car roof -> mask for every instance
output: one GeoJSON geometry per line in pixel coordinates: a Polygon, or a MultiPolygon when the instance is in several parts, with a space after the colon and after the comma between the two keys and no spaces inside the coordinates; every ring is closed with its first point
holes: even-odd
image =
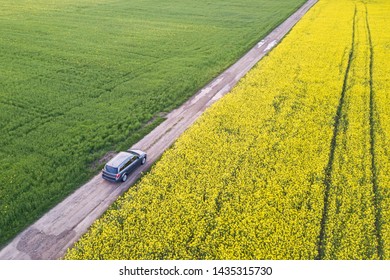
{"type": "Polygon", "coordinates": [[[134,157],[136,155],[126,152],[121,152],[118,154],[106,164],[112,167],[118,167],[125,161],[130,158],[134,157]]]}

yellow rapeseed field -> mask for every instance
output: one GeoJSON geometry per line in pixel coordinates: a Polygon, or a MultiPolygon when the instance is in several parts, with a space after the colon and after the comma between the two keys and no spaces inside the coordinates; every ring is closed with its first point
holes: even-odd
{"type": "Polygon", "coordinates": [[[66,254],[65,259],[389,259],[390,241],[390,155],[389,151],[390,127],[390,62],[387,58],[390,54],[390,4],[386,1],[320,0],[272,52],[253,68],[233,91],[210,108],[163,156],[147,175],[114,204],[66,254]]]}
{"type": "Polygon", "coordinates": [[[365,6],[357,1],[353,21],[353,41],[349,67],[345,77],[345,87],[343,99],[340,103],[340,110],[338,132],[335,139],[334,160],[327,184],[330,184],[328,201],[329,209],[327,213],[324,239],[326,244],[325,257],[329,259],[378,259],[376,248],[377,240],[376,236],[374,199],[375,195],[373,190],[371,158],[370,115],[370,45],[365,6]]]}
{"type": "Polygon", "coordinates": [[[389,30],[390,22],[390,1],[380,0],[382,1],[369,1],[367,7],[367,16],[370,26],[372,41],[372,71],[371,75],[372,79],[373,107],[374,129],[373,134],[375,153],[374,161],[376,166],[375,170],[375,174],[377,194],[375,199],[377,222],[380,233],[380,245],[384,259],[390,259],[390,74],[390,34],[389,30]]]}

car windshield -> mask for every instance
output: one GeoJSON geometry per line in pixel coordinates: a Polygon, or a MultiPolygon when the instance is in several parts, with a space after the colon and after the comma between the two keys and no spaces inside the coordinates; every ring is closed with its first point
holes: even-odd
{"type": "Polygon", "coordinates": [[[116,174],[118,173],[118,169],[108,165],[107,164],[105,168],[107,172],[111,173],[116,174]]]}

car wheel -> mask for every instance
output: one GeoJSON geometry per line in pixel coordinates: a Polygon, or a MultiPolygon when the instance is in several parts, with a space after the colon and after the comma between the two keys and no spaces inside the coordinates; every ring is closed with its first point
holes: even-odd
{"type": "Polygon", "coordinates": [[[146,161],[146,157],[144,157],[141,162],[141,165],[144,165],[146,161]]]}
{"type": "Polygon", "coordinates": [[[122,181],[125,182],[126,181],[128,177],[127,178],[127,174],[124,174],[122,178],[122,181]]]}

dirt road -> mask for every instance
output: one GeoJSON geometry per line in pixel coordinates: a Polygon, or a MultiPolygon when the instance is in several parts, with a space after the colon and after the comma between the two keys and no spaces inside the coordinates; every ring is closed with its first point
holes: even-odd
{"type": "Polygon", "coordinates": [[[196,94],[182,106],[168,114],[165,121],[131,148],[143,149],[148,155],[148,162],[129,177],[126,183],[118,184],[109,183],[101,178],[101,174],[97,175],[86,184],[81,187],[20,234],[16,238],[0,251],[0,259],[57,259],[62,257],[68,248],[81,237],[95,220],[102,215],[107,208],[140,177],[141,172],[147,170],[162,154],[207,108],[231,90],[234,85],[264,56],[282,39],[303,15],[318,1],[310,0],[253,48],[249,52],[233,65],[196,94]]]}

